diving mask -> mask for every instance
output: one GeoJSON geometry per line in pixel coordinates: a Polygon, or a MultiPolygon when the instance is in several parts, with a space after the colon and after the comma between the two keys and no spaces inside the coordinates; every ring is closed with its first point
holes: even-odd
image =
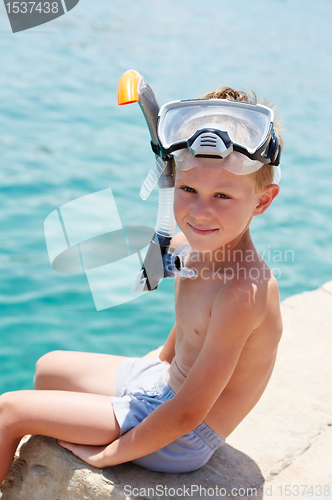
{"type": "Polygon", "coordinates": [[[266,106],[246,102],[221,99],[196,99],[184,101],[176,101],[166,104],[160,109],[157,127],[157,132],[161,157],[173,155],[180,169],[184,163],[181,155],[186,148],[196,158],[225,160],[233,151],[242,155],[233,155],[230,163],[234,164],[241,160],[243,167],[243,172],[233,172],[237,173],[250,173],[256,171],[264,164],[279,165],[280,146],[273,130],[274,112],[266,106]]]}
{"type": "Polygon", "coordinates": [[[154,166],[150,171],[142,186],[140,194],[144,200],[148,197],[157,181],[163,174],[167,160],[173,157],[177,168],[181,170],[188,170],[196,166],[213,166],[225,169],[237,175],[243,175],[252,173],[258,170],[265,164],[269,164],[275,167],[273,183],[279,184],[281,173],[279,165],[281,149],[273,128],[274,116],[273,110],[266,106],[247,102],[222,99],[195,99],[191,100],[170,102],[161,107],[158,114],[157,129],[158,145],[151,143],[153,150],[158,157],[154,166]]]}

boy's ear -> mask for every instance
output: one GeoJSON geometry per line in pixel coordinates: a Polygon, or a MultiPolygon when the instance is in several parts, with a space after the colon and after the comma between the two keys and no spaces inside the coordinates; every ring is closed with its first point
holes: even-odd
{"type": "Polygon", "coordinates": [[[260,215],[265,212],[265,210],[269,207],[273,200],[279,193],[280,189],[278,185],[276,184],[272,184],[263,189],[263,190],[260,195],[259,200],[259,202],[253,212],[253,216],[260,215]]]}

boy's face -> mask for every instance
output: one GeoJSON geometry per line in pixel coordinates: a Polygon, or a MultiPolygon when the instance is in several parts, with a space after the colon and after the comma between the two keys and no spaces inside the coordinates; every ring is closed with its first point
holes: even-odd
{"type": "Polygon", "coordinates": [[[224,169],[210,166],[199,166],[186,171],[177,170],[175,180],[174,211],[176,221],[180,229],[185,235],[193,249],[199,252],[216,250],[227,244],[234,242],[247,228],[253,215],[258,215],[256,208],[259,204],[261,193],[255,193],[254,185],[247,175],[236,175],[224,169]]]}

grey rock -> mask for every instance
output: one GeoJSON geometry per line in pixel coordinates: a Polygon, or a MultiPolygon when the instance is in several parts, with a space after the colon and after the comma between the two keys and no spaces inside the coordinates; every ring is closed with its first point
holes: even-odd
{"type": "Polygon", "coordinates": [[[186,496],[195,499],[208,497],[214,499],[220,498],[225,495],[229,498],[236,498],[233,489],[244,491],[253,488],[258,492],[262,490],[264,479],[256,463],[248,456],[226,444],[216,452],[208,464],[199,470],[186,474],[168,474],[152,472],[133,464],[125,464],[100,470],[87,465],[68,451],[60,447],[54,439],[40,436],[33,436],[21,448],[19,458],[15,461],[3,487],[2,500],[43,500],[47,499],[60,500],[90,499],[94,500],[134,498],[147,498],[153,500],[164,498],[178,498],[174,493],[178,492],[178,496],[186,496]]]}

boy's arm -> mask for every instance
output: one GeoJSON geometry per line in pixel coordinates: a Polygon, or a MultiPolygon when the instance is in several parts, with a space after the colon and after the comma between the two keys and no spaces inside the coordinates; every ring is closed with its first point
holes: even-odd
{"type": "Polygon", "coordinates": [[[242,350],[250,334],[256,328],[258,319],[254,309],[254,293],[250,290],[236,289],[232,291],[227,290],[227,298],[222,292],[212,307],[210,321],[206,338],[202,349],[184,383],[174,397],[160,406],[138,425],[109,445],[103,450],[101,467],[126,462],[154,452],[197,427],[204,419],[227,384],[236,366],[242,350]]]}
{"type": "Polygon", "coordinates": [[[159,355],[159,359],[162,361],[165,361],[171,364],[172,361],[175,354],[175,349],[176,329],[176,325],[175,323],[162,349],[159,355]]]}

